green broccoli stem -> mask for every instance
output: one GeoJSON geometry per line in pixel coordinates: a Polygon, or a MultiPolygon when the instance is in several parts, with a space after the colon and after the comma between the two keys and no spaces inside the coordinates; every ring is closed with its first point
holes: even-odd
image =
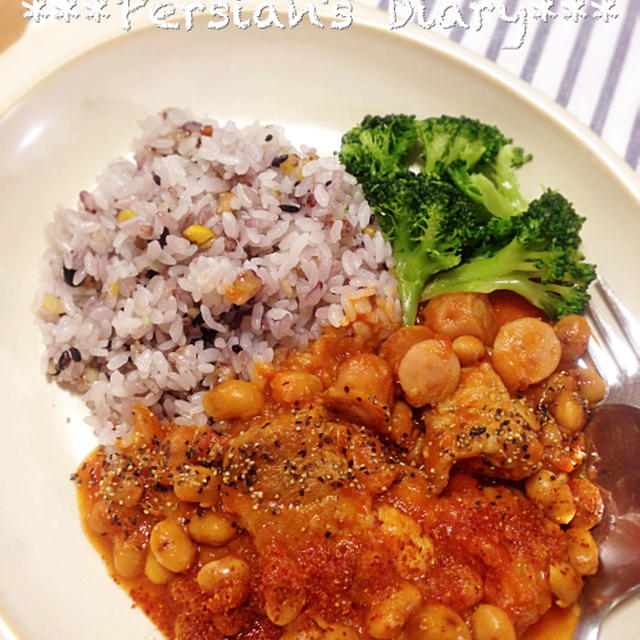
{"type": "Polygon", "coordinates": [[[518,212],[524,212],[528,207],[529,203],[521,194],[515,169],[530,160],[531,156],[524,157],[522,153],[522,149],[509,145],[505,145],[499,151],[496,160],[493,178],[495,184],[500,186],[505,198],[511,205],[514,210],[518,212]]]}
{"type": "Polygon", "coordinates": [[[525,210],[528,204],[521,198],[515,198],[511,201],[495,187],[489,178],[482,174],[468,174],[458,168],[449,171],[449,175],[458,188],[473,200],[481,204],[492,214],[500,218],[508,218],[525,210]]]}
{"type": "Polygon", "coordinates": [[[555,306],[563,294],[568,293],[568,287],[549,283],[539,283],[541,272],[537,264],[545,254],[544,252],[527,251],[517,240],[514,240],[491,256],[473,258],[468,262],[440,274],[425,286],[420,297],[420,301],[425,301],[442,294],[456,292],[474,292],[487,294],[500,289],[512,290],[525,298],[552,317],[556,316],[555,306]]]}
{"type": "MultiPolygon", "coordinates": [[[[524,211],[527,207],[527,203],[521,198],[516,198],[511,200],[498,190],[486,176],[479,174],[470,175],[468,181],[471,186],[471,190],[468,193],[471,197],[482,204],[494,215],[501,218],[508,218],[524,211]],[[476,192],[480,195],[476,197],[470,195],[476,192]]],[[[463,188],[462,183],[458,187],[463,188]]]]}
{"type": "Polygon", "coordinates": [[[409,326],[415,324],[421,294],[428,279],[434,274],[451,265],[442,265],[440,260],[434,260],[425,252],[397,238],[394,247],[394,257],[398,283],[398,292],[400,297],[402,309],[402,326],[409,326]]]}
{"type": "Polygon", "coordinates": [[[424,281],[418,282],[408,282],[399,278],[398,285],[398,290],[400,297],[402,309],[402,326],[410,326],[414,324],[416,320],[418,307],[420,302],[420,295],[423,289],[424,281]]]}

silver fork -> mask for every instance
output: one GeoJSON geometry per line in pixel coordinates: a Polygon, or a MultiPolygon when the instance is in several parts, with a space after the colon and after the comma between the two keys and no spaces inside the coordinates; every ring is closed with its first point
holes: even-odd
{"type": "Polygon", "coordinates": [[[640,326],[612,289],[602,278],[598,277],[592,289],[592,300],[587,311],[586,316],[592,328],[593,337],[589,346],[589,354],[608,387],[606,403],[640,404],[640,326]]]}
{"type": "Polygon", "coordinates": [[[636,408],[640,403],[640,330],[632,315],[608,285],[600,277],[595,284],[591,303],[587,314],[595,338],[590,341],[589,354],[608,386],[608,393],[605,403],[594,410],[585,429],[585,437],[588,445],[587,474],[599,484],[605,505],[602,521],[592,532],[598,546],[601,565],[596,575],[586,579],[581,599],[582,612],[572,640],[597,640],[601,625],[610,610],[631,596],[640,592],[640,456],[640,409],[636,408]]]}

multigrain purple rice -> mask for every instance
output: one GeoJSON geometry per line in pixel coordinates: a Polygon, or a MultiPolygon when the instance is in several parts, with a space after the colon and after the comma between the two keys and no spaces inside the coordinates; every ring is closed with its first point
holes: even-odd
{"type": "Polygon", "coordinates": [[[392,265],[390,248],[377,230],[371,229],[371,212],[358,185],[334,157],[318,158],[310,147],[293,148],[280,127],[255,123],[243,128],[206,119],[200,120],[181,110],[168,110],[146,119],[133,146],[133,158],[117,158],[99,175],[95,189],[81,191],[75,208],[59,207],[46,232],[47,244],[35,306],[45,343],[43,370],[83,392],[91,412],[89,420],[103,443],[128,434],[132,403],[143,402],[163,418],[182,423],[206,424],[201,397],[214,382],[236,374],[249,379],[256,361],[272,361],[274,350],[303,347],[328,325],[339,326],[354,318],[356,311],[370,308],[376,294],[389,303],[384,313],[398,313],[394,279],[387,269],[392,265]],[[241,305],[234,304],[233,285],[251,272],[248,282],[258,283],[241,305]],[[189,229],[213,235],[204,243],[189,239],[189,229]]]}

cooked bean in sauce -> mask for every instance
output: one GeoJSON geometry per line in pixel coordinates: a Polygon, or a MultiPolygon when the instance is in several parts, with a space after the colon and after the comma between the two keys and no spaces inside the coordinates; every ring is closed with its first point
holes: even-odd
{"type": "Polygon", "coordinates": [[[554,327],[542,319],[523,316],[524,307],[515,297],[513,311],[503,295],[497,312],[489,298],[451,295],[434,303],[423,314],[428,324],[411,328],[374,324],[362,318],[342,329],[329,329],[304,352],[293,352],[279,364],[258,364],[253,381],[227,380],[213,387],[203,400],[214,426],[180,426],[160,422],[144,405],[134,406],[134,434],[111,454],[100,447],[77,470],[80,502],[87,533],[100,549],[114,577],[169,639],[184,640],[236,638],[345,640],[461,638],[472,640],[544,638],[534,626],[548,610],[555,616],[552,638],[560,638],[557,619],[565,619],[568,635],[584,576],[597,571],[597,550],[589,531],[602,517],[598,490],[580,474],[585,454],[581,432],[589,408],[603,393],[596,372],[578,367],[570,357],[584,351],[584,326],[576,318],[554,327]]]}

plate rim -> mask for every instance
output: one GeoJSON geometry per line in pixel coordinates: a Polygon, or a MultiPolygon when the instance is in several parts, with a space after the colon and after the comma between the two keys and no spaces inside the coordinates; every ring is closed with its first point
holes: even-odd
{"type": "MultiPolygon", "coordinates": [[[[640,177],[609,145],[575,117],[539,90],[493,62],[447,38],[412,24],[400,30],[391,30],[385,22],[385,11],[354,2],[354,26],[374,31],[388,38],[386,44],[399,37],[437,57],[443,56],[462,68],[473,69],[504,94],[526,103],[548,122],[569,134],[572,141],[581,148],[592,152],[596,163],[609,171],[612,179],[640,206],[640,177]]],[[[46,30],[34,29],[29,40],[12,47],[16,51],[0,55],[0,71],[7,80],[0,102],[0,121],[39,85],[83,56],[143,30],[156,29],[152,24],[133,24],[131,31],[126,32],[117,24],[98,26],[101,38],[67,39],[71,25],[61,24],[48,32],[46,38],[35,40],[46,30]],[[15,56],[45,46],[47,42],[64,44],[62,53],[44,61],[39,55],[39,62],[22,73],[16,71],[21,68],[15,64],[15,56]],[[9,71],[13,59],[13,69],[9,71]]],[[[0,637],[17,640],[18,636],[0,610],[0,637]]],[[[244,4],[247,9],[258,4],[258,0],[249,0],[244,4]]],[[[319,12],[321,17],[329,15],[323,6],[319,12]]],[[[88,27],[83,22],[80,31],[88,27]]],[[[96,30],[87,29],[88,33],[96,30]]]]}
{"type": "MultiPolygon", "coordinates": [[[[496,87],[526,103],[557,126],[568,132],[577,143],[593,152],[614,176],[619,184],[640,204],[640,175],[606,142],[575,116],[548,96],[507,69],[454,41],[440,34],[421,27],[412,21],[400,29],[392,29],[385,21],[386,11],[353,0],[353,24],[340,32],[346,37],[353,26],[374,30],[391,38],[401,38],[438,56],[444,56],[460,66],[469,68],[481,74],[496,87]]],[[[0,55],[0,75],[6,83],[0,101],[0,120],[10,113],[13,107],[41,83],[82,56],[131,35],[158,28],[147,17],[131,22],[131,30],[125,31],[114,17],[104,24],[80,22],[69,23],[32,24],[17,43],[0,55]],[[45,59],[39,53],[43,48],[56,53],[45,59]]],[[[327,6],[321,5],[318,9],[319,17],[332,18],[327,6]]],[[[259,4],[261,0],[247,0],[243,5],[249,12],[259,4]]],[[[280,14],[286,13],[285,0],[273,1],[280,14]]],[[[206,16],[194,17],[194,24],[204,21],[206,16]]],[[[174,21],[184,25],[183,18],[174,21]]]]}

